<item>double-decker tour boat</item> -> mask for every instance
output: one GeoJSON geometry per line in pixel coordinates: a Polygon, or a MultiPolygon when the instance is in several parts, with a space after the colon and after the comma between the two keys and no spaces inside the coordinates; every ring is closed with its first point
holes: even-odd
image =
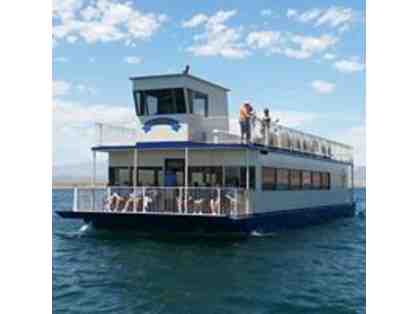
{"type": "Polygon", "coordinates": [[[81,219],[97,228],[116,228],[135,229],[147,232],[176,232],[231,233],[248,234],[254,231],[271,232],[283,228],[315,224],[339,217],[354,216],[355,206],[353,191],[353,166],[352,147],[286,127],[273,121],[269,128],[263,127],[260,119],[254,118],[251,124],[251,141],[242,143],[240,136],[231,132],[228,108],[227,88],[186,73],[176,74],[132,77],[134,103],[139,124],[137,129],[97,124],[97,144],[92,147],[93,166],[92,187],[73,189],[73,208],[55,211],[63,218],[81,219]],[[108,153],[108,186],[96,186],[96,153],[108,153]]]}

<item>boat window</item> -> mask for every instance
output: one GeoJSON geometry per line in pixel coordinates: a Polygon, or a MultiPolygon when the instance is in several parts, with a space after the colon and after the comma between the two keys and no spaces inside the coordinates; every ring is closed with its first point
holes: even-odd
{"type": "MultiPolygon", "coordinates": [[[[225,167],[225,186],[231,187],[235,187],[246,188],[246,167],[225,167]]],[[[255,167],[250,167],[250,188],[253,189],[255,188],[255,167]]]]}
{"type": "Polygon", "coordinates": [[[262,170],[262,189],[265,190],[275,190],[276,188],[276,170],[275,168],[267,167],[263,167],[262,170]]]}
{"type": "Polygon", "coordinates": [[[162,175],[162,168],[158,167],[140,167],[138,169],[137,182],[137,186],[159,186],[160,182],[163,182],[159,176],[160,172],[162,175]]]}
{"type": "Polygon", "coordinates": [[[293,191],[294,190],[300,189],[302,184],[301,179],[301,171],[299,170],[291,170],[290,173],[290,187],[293,191]]]}
{"type": "Polygon", "coordinates": [[[131,169],[128,167],[113,167],[109,168],[109,180],[110,185],[115,186],[128,186],[132,185],[132,180],[131,169]]]}
{"type": "Polygon", "coordinates": [[[289,170],[287,169],[277,169],[276,180],[276,188],[279,190],[288,190],[289,188],[289,170]]]}
{"type": "Polygon", "coordinates": [[[328,173],[321,173],[321,189],[330,189],[330,174],[328,173]]]}
{"type": "Polygon", "coordinates": [[[314,189],[320,189],[321,185],[321,174],[318,172],[313,172],[312,177],[312,185],[314,189]]]}
{"type": "Polygon", "coordinates": [[[208,95],[188,89],[188,93],[190,108],[190,113],[203,116],[206,117],[208,116],[208,95]]]}
{"type": "Polygon", "coordinates": [[[202,186],[213,186],[222,185],[222,167],[189,167],[189,184],[193,186],[195,185],[202,186]]]}
{"type": "Polygon", "coordinates": [[[303,171],[302,174],[302,181],[303,189],[310,189],[312,184],[311,172],[309,171],[303,171]]]}
{"type": "Polygon", "coordinates": [[[178,88],[174,89],[161,89],[157,90],[135,91],[134,96],[135,104],[137,115],[152,115],[175,114],[182,114],[186,113],[186,107],[184,93],[182,88],[178,88]]]}

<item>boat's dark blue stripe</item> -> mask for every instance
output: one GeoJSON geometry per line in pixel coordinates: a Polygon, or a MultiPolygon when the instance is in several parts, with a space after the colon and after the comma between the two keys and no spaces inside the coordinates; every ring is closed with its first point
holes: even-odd
{"type": "Polygon", "coordinates": [[[145,231],[196,232],[231,232],[248,233],[255,230],[265,232],[269,232],[284,228],[299,227],[316,224],[341,217],[349,217],[354,215],[355,211],[355,204],[351,203],[328,206],[324,206],[300,209],[288,210],[282,210],[265,213],[260,213],[238,219],[234,218],[203,215],[170,215],[142,214],[130,214],[94,212],[56,211],[58,215],[65,218],[83,219],[87,222],[91,222],[95,226],[99,228],[135,229],[145,231]]]}

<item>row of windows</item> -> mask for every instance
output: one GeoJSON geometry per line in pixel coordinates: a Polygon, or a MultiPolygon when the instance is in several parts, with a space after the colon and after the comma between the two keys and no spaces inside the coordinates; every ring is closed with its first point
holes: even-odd
{"type": "Polygon", "coordinates": [[[262,190],[290,190],[313,189],[330,189],[330,173],[326,172],[309,171],[292,169],[288,169],[267,167],[262,167],[262,190]]]}
{"type": "MultiPolygon", "coordinates": [[[[237,187],[246,188],[246,167],[189,167],[189,185],[194,186],[207,187],[220,186],[237,187]]],[[[184,169],[173,169],[170,173],[171,176],[175,175],[175,184],[170,180],[170,184],[167,183],[169,171],[165,176],[162,167],[139,167],[137,170],[137,186],[167,186],[171,185],[180,186],[184,186],[184,169]]],[[[133,186],[133,167],[109,167],[109,184],[113,186],[133,186]]],[[[250,188],[255,189],[255,168],[250,166],[250,188]]]]}
{"type": "MultiPolygon", "coordinates": [[[[330,189],[330,173],[326,172],[321,172],[278,168],[262,167],[262,190],[290,190],[313,189],[330,189]]],[[[246,188],[246,167],[189,167],[189,185],[194,186],[209,186],[207,187],[220,186],[237,187],[246,188]]],[[[173,171],[171,174],[175,176],[175,183],[167,184],[167,174],[165,177],[162,167],[139,167],[137,170],[137,186],[165,186],[169,185],[184,186],[184,169],[173,171]]],[[[123,186],[132,186],[133,172],[133,167],[109,167],[109,181],[110,185],[123,186]]],[[[250,166],[250,188],[255,189],[255,168],[250,166]]]]}
{"type": "MultiPolygon", "coordinates": [[[[137,115],[142,116],[146,116],[170,114],[186,114],[186,105],[184,89],[180,88],[172,88],[170,89],[160,89],[156,90],[134,91],[134,98],[137,115]]],[[[204,116],[208,116],[208,95],[188,89],[187,90],[187,95],[190,106],[190,113],[204,116]]]]}

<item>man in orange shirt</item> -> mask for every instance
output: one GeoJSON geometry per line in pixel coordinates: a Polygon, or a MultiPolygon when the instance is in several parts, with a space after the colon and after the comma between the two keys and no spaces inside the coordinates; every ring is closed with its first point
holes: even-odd
{"type": "Polygon", "coordinates": [[[250,143],[251,133],[250,121],[252,108],[249,102],[245,102],[240,108],[239,114],[239,118],[241,133],[241,143],[242,143],[244,139],[244,135],[245,135],[246,143],[250,143]]]}

